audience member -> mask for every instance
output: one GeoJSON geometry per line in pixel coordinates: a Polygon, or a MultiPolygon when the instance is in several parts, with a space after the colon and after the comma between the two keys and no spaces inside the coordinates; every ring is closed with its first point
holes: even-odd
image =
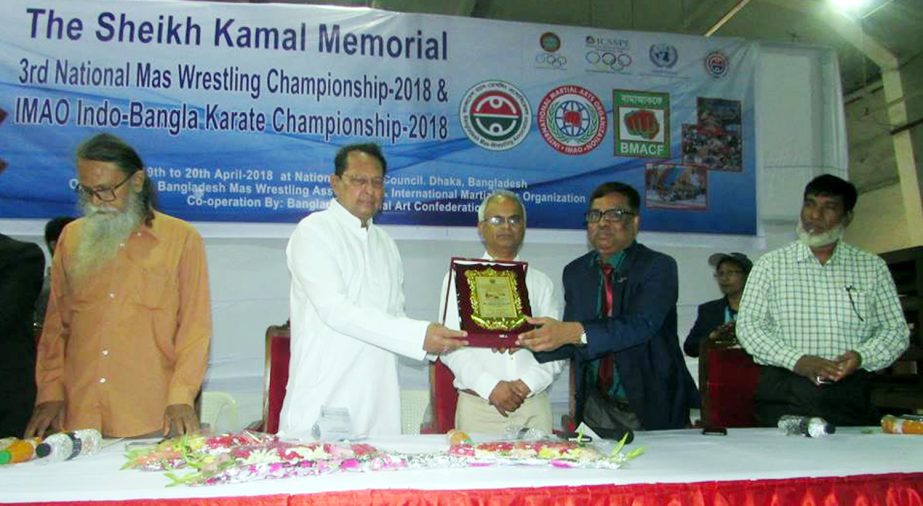
{"type": "MultiPolygon", "coordinates": [[[[53,257],[56,244],[59,237],[65,226],[75,219],[67,216],[61,216],[52,219],[46,223],[44,231],[45,242],[49,252],[50,257],[53,257]]],[[[36,329],[40,331],[44,321],[51,285],[51,268],[49,267],[45,274],[40,294],[35,304],[34,319],[34,325],[36,329]]]]}
{"type": "Polygon", "coordinates": [[[0,233],[0,341],[3,351],[0,355],[0,397],[4,405],[0,412],[0,438],[22,435],[30,416],[35,400],[35,363],[36,347],[31,318],[33,305],[39,293],[44,265],[44,256],[39,246],[33,243],[21,242],[0,233]]]}
{"type": "Polygon", "coordinates": [[[51,430],[96,428],[106,437],[129,437],[159,434],[184,434],[200,428],[193,404],[199,391],[207,364],[211,327],[208,279],[204,244],[198,233],[187,223],[156,211],[154,187],[137,152],[122,140],[109,134],[98,134],[77,147],[77,191],[83,216],[66,227],[58,240],[52,262],[51,287],[44,328],[40,339],[36,375],[38,393],[34,412],[24,435],[42,435],[51,430]]]}
{"type": "Polygon", "coordinates": [[[755,414],[759,424],[772,426],[785,414],[819,416],[836,425],[867,425],[879,423],[878,413],[870,401],[869,372],[887,367],[907,348],[909,331],[903,316],[893,281],[883,260],[842,241],[843,232],[852,220],[858,193],[852,184],[835,176],[825,174],[814,179],[805,186],[800,217],[797,227],[798,240],[759,259],[752,271],[745,289],[737,322],[737,338],[762,368],[755,400],[755,414]]]}
{"type": "Polygon", "coordinates": [[[698,357],[701,343],[720,327],[735,322],[738,313],[740,300],[742,296],[747,277],[752,267],[752,263],[743,253],[717,253],[710,256],[708,262],[715,270],[714,276],[723,295],[722,298],[710,301],[698,306],[697,318],[684,343],[684,352],[691,357],[698,357]]]}

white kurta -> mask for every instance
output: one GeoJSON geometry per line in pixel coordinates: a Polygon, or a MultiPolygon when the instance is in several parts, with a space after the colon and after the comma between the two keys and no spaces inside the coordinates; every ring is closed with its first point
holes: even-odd
{"type": "Polygon", "coordinates": [[[396,353],[415,359],[424,359],[423,343],[428,322],[404,317],[403,276],[401,259],[395,243],[382,229],[369,222],[369,228],[363,228],[360,221],[333,199],[327,210],[311,214],[299,223],[289,241],[286,252],[291,277],[291,359],[287,391],[280,417],[280,434],[290,437],[308,438],[322,406],[348,408],[354,435],[400,435],[400,401],[396,353]]]}
{"type": "MultiPolygon", "coordinates": [[[[452,370],[455,376],[454,386],[460,390],[469,389],[475,391],[482,399],[487,399],[499,381],[508,381],[520,379],[531,389],[530,397],[539,394],[548,388],[563,368],[565,361],[556,361],[540,364],[529,350],[520,350],[513,353],[499,353],[487,348],[475,348],[471,347],[457,350],[441,356],[440,360],[452,370]]],[[[562,304],[554,293],[554,286],[550,278],[542,272],[530,266],[526,275],[526,284],[533,316],[545,316],[560,319],[562,312],[562,304]]],[[[440,294],[442,300],[439,317],[445,312],[445,325],[451,328],[460,328],[457,304],[449,304],[447,309],[444,295],[449,284],[448,300],[453,301],[457,299],[454,280],[446,273],[440,294]]],[[[481,258],[492,259],[486,252],[481,258]]]]}

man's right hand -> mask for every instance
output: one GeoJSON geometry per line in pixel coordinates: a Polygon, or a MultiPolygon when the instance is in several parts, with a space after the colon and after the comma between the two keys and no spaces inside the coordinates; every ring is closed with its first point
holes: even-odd
{"type": "Polygon", "coordinates": [[[63,430],[63,420],[65,408],[65,401],[48,401],[35,406],[33,413],[26,427],[23,438],[40,437],[44,437],[49,428],[54,432],[59,432],[63,430]]]}
{"type": "Polygon", "coordinates": [[[467,332],[450,329],[440,324],[434,323],[430,323],[427,329],[425,338],[423,348],[427,353],[436,354],[446,353],[462,347],[467,346],[468,342],[462,338],[467,337],[467,332]]]}
{"type": "Polygon", "coordinates": [[[511,381],[499,381],[491,393],[488,400],[491,405],[493,405],[502,416],[507,417],[509,413],[516,411],[522,404],[526,397],[519,394],[511,381]]]}
{"type": "Polygon", "coordinates": [[[794,372],[809,379],[817,385],[827,382],[836,381],[840,379],[841,373],[840,365],[836,362],[812,355],[803,355],[796,363],[794,367],[794,372]]]}

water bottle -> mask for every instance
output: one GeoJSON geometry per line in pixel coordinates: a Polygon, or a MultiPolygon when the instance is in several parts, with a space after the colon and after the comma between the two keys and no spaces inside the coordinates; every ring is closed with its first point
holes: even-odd
{"type": "Polygon", "coordinates": [[[787,435],[801,435],[814,438],[822,437],[835,432],[835,426],[827,422],[822,418],[796,415],[783,415],[778,422],[778,428],[787,435]]]}
{"type": "Polygon", "coordinates": [[[38,438],[31,438],[22,440],[14,438],[14,440],[2,450],[0,450],[0,464],[16,463],[23,462],[30,460],[34,457],[36,448],[42,439],[38,438]]]}
{"type": "Polygon", "coordinates": [[[80,455],[91,455],[97,453],[101,446],[102,437],[96,429],[84,429],[71,432],[64,432],[53,434],[36,447],[36,456],[43,462],[58,462],[72,459],[80,455]]]}

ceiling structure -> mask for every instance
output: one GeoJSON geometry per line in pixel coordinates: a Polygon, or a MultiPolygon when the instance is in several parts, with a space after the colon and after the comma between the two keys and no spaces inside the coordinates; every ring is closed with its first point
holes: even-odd
{"type": "MultiPolygon", "coordinates": [[[[879,105],[848,115],[850,144],[879,144],[869,152],[862,150],[863,161],[867,158],[875,163],[852,163],[850,169],[852,179],[863,192],[897,182],[897,170],[892,153],[888,154],[890,130],[882,92],[880,63],[885,60],[903,70],[916,60],[917,73],[923,73],[923,0],[865,0],[866,5],[847,16],[833,7],[830,0],[339,0],[329,1],[307,0],[271,0],[286,3],[372,7],[389,11],[453,15],[502,20],[592,27],[616,30],[649,31],[745,38],[750,40],[829,47],[837,52],[845,104],[876,94],[879,105]]],[[[923,103],[923,91],[917,87],[909,90],[905,84],[905,99],[923,103]]],[[[915,107],[916,115],[909,118],[911,122],[918,118],[923,107],[915,107]]],[[[235,0],[262,4],[268,0],[235,0]]]]}

